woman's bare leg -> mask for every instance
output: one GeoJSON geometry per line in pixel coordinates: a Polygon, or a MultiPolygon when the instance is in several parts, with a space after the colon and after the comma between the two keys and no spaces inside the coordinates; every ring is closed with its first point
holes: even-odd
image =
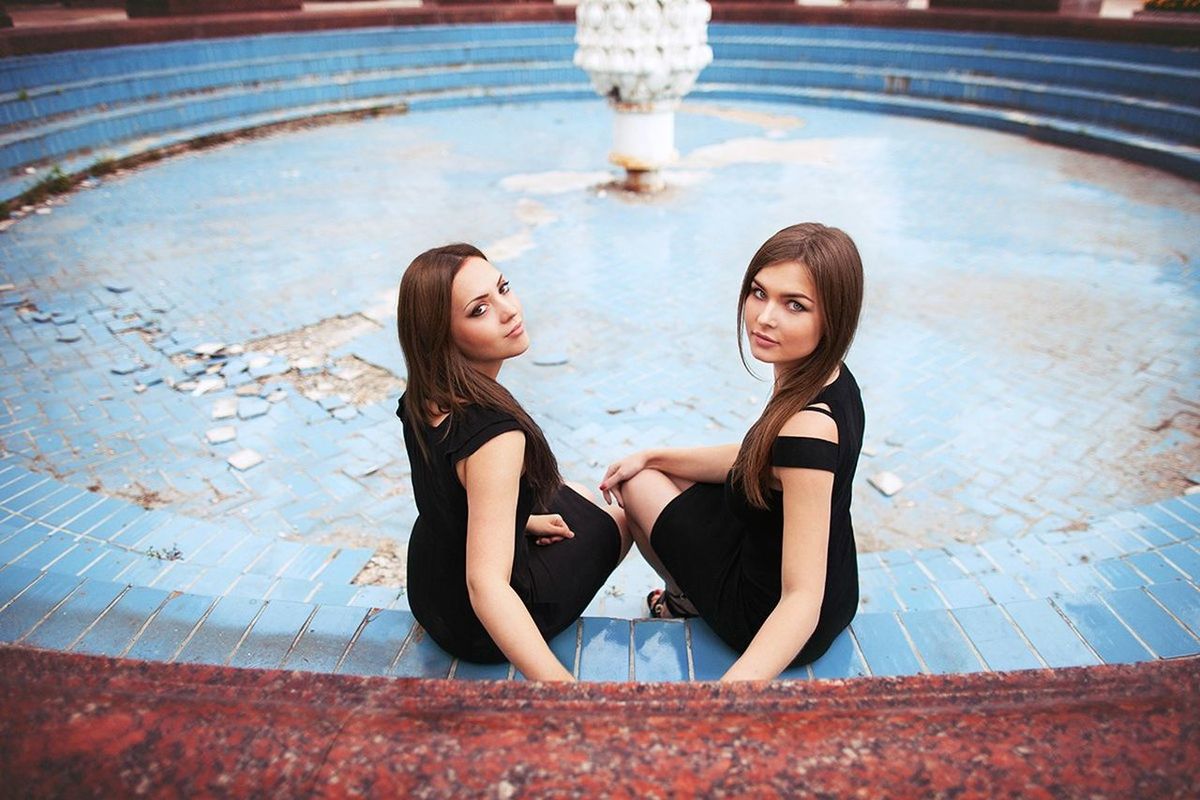
{"type": "Polygon", "coordinates": [[[650,542],[650,534],[662,510],[676,497],[691,484],[653,469],[644,469],[621,485],[620,491],[630,532],[644,559],[663,579],[669,592],[681,595],[681,590],[655,552],[650,542]]]}

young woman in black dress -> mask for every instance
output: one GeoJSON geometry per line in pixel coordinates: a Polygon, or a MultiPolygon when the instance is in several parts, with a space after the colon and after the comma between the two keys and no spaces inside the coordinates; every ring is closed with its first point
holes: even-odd
{"type": "Polygon", "coordinates": [[[791,664],[809,663],[819,657],[853,618],[858,600],[856,553],[850,517],[851,485],[862,444],[864,414],[858,385],[842,361],[854,337],[862,301],[863,281],[860,257],[851,239],[839,229],[809,222],[784,229],[764,243],[749,264],[741,288],[738,318],[740,350],[743,328],[754,358],[774,366],[774,390],[765,408],[740,445],[643,451],[611,464],[600,487],[609,503],[615,496],[643,555],[667,584],[647,598],[652,616],[699,616],[740,655],[722,680],[770,679],[791,664]]]}
{"type": "Polygon", "coordinates": [[[575,621],[632,545],[621,512],[613,513],[588,498],[585,487],[564,484],[542,430],[496,378],[504,360],[524,353],[529,345],[521,308],[507,281],[477,248],[462,244],[431,249],[417,257],[406,270],[399,288],[398,331],[407,366],[407,386],[399,407],[418,514],[408,546],[407,591],[413,615],[437,644],[453,655],[486,664],[508,659],[530,680],[573,680],[546,643],[575,621]]]}

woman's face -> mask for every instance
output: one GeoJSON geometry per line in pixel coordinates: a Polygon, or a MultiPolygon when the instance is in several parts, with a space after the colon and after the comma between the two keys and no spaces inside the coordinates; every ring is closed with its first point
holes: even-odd
{"type": "Polygon", "coordinates": [[[464,262],[453,279],[451,290],[451,339],[467,360],[478,366],[498,368],[500,361],[525,353],[530,343],[524,328],[521,307],[502,274],[486,260],[471,257],[464,262]]]}
{"type": "Polygon", "coordinates": [[[777,369],[800,361],[813,353],[820,341],[823,324],[822,312],[817,302],[815,289],[807,267],[802,262],[790,261],[765,266],[755,275],[744,303],[743,315],[747,334],[753,356],[760,361],[775,365],[777,369]]]}

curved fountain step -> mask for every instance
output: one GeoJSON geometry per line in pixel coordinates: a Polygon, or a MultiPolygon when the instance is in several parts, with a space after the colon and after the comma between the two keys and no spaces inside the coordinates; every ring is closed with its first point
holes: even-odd
{"type": "MultiPolygon", "coordinates": [[[[0,471],[0,571],[0,641],[144,658],[379,674],[469,678],[517,678],[509,665],[479,665],[455,661],[430,642],[403,607],[404,599],[395,589],[326,583],[283,575],[288,565],[317,562],[325,549],[301,545],[295,556],[268,548],[259,555],[263,573],[242,573],[137,555],[127,564],[112,555],[132,553],[115,541],[70,531],[63,523],[100,526],[87,520],[86,493],[10,464],[0,471]]],[[[1200,549],[1200,506],[1189,498],[1179,498],[1105,518],[1084,533],[1046,533],[1021,539],[863,555],[863,602],[854,624],[815,665],[786,672],[784,678],[842,677],[1052,667],[1168,658],[1200,652],[1200,549]]],[[[586,618],[554,640],[552,650],[581,678],[591,680],[700,680],[718,677],[736,656],[700,622],[586,618]]],[[[140,516],[110,497],[92,505],[126,532],[140,516]]]]}
{"type": "Polygon", "coordinates": [[[1023,135],[1042,141],[1098,152],[1147,164],[1194,179],[1200,178],[1200,148],[1166,141],[1117,129],[1081,123],[1073,119],[1038,115],[1016,110],[930,100],[908,96],[836,90],[746,85],[719,85],[699,83],[689,96],[695,99],[704,98],[786,102],[918,117],[963,124],[1023,135]]]}
{"type": "MultiPolygon", "coordinates": [[[[570,63],[574,27],[552,24],[393,29],[281,35],[127,48],[11,59],[0,67],[0,118],[9,122],[0,132],[0,165],[10,169],[59,161],[71,172],[83,172],[101,157],[119,158],[201,137],[317,115],[396,107],[445,107],[492,98],[515,100],[590,97],[584,74],[570,63]]],[[[795,101],[925,117],[999,129],[1142,161],[1195,177],[1198,110],[1193,89],[1200,72],[1200,56],[1188,49],[999,35],[861,28],[715,24],[710,32],[717,61],[702,75],[706,96],[795,101]]],[[[36,182],[36,177],[16,176],[0,184],[6,197],[16,196],[36,182]]]]}

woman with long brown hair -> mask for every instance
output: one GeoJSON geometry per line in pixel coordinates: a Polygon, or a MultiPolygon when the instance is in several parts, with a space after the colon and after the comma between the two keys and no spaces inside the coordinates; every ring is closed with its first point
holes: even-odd
{"type": "Polygon", "coordinates": [[[851,485],[862,444],[864,413],[858,385],[843,361],[857,327],[863,292],[862,264],[855,244],[843,231],[812,222],[788,227],[768,239],[751,260],[742,282],[738,310],[739,347],[744,365],[743,331],[755,358],[774,366],[773,394],[740,445],[648,450],[611,464],[600,487],[607,501],[618,500],[641,552],[667,584],[647,598],[652,616],[700,616],[722,639],[741,654],[722,680],[772,679],[790,664],[807,664],[822,655],[854,616],[858,600],[857,564],[850,513],[851,485]]]}
{"type": "Polygon", "coordinates": [[[525,352],[530,345],[520,305],[506,280],[475,246],[460,244],[431,249],[415,258],[401,278],[398,305],[398,332],[408,371],[406,391],[398,402],[418,514],[409,542],[407,591],[413,615],[438,645],[457,657],[483,663],[510,661],[530,680],[573,680],[546,643],[576,620],[632,545],[620,509],[607,510],[577,484],[565,484],[542,430],[496,378],[504,361],[525,352]]]}

